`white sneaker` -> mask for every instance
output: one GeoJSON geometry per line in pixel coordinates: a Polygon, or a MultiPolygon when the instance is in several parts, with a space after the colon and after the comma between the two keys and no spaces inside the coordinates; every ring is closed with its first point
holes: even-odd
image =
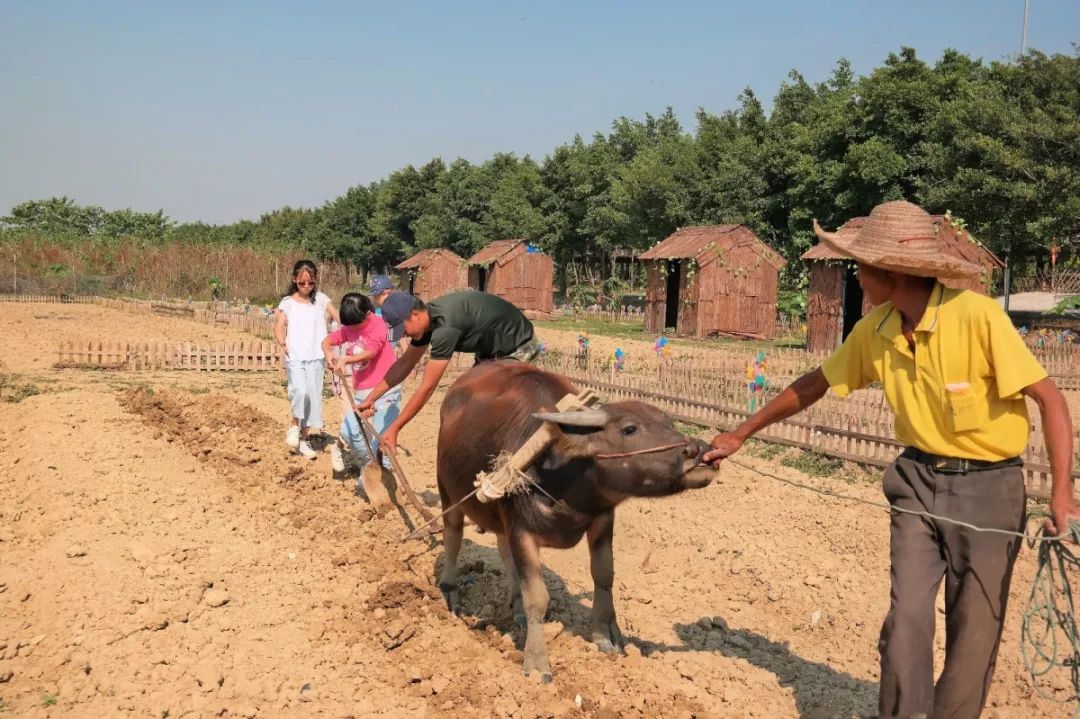
{"type": "Polygon", "coordinates": [[[331,466],[334,472],[339,473],[345,471],[345,465],[344,460],[340,446],[335,442],[330,445],[331,466]]]}
{"type": "Polygon", "coordinates": [[[296,452],[308,459],[313,460],[317,458],[317,454],[310,444],[307,440],[301,440],[296,448],[296,452]]]}
{"type": "Polygon", "coordinates": [[[286,445],[295,450],[300,445],[300,428],[295,425],[291,425],[287,431],[285,441],[286,445]]]}

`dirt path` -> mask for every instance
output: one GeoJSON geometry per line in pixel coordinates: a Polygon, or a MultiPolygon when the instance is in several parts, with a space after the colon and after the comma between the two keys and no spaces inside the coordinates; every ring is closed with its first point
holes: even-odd
{"type": "MultiPolygon", "coordinates": [[[[626,657],[601,656],[583,638],[592,591],[584,548],[544,554],[552,603],[548,627],[556,683],[544,687],[523,680],[505,606],[502,569],[491,537],[466,530],[464,619],[449,617],[432,579],[442,556],[437,544],[398,541],[407,527],[398,514],[374,518],[354,492],[354,480],[333,481],[326,455],[311,463],[287,454],[282,442],[287,406],[276,377],[181,374],[137,375],[53,370],[20,360],[8,329],[1,359],[44,393],[0,405],[0,647],[0,704],[13,716],[405,716],[848,717],[872,713],[876,695],[876,634],[888,602],[886,516],[805,493],[731,466],[709,488],[668,500],[630,502],[619,511],[616,539],[616,607],[632,645],[626,657]]],[[[988,717],[1066,717],[1069,712],[1034,696],[1019,661],[1018,621],[1034,570],[1033,553],[1024,551],[1019,563],[988,717]]],[[[402,435],[407,475],[434,502],[434,440],[438,410],[435,401],[402,435]]],[[[18,306],[34,321],[25,346],[48,349],[74,320],[33,318],[69,307],[18,306]]],[[[127,315],[80,306],[79,326],[126,326],[127,315]]],[[[811,483],[876,500],[878,487],[831,478],[811,483]]],[[[153,319],[173,339],[198,339],[200,324],[153,319]]],[[[747,458],[784,475],[801,476],[772,462],[747,458]]],[[[334,406],[327,406],[328,426],[335,427],[334,406]]]]}

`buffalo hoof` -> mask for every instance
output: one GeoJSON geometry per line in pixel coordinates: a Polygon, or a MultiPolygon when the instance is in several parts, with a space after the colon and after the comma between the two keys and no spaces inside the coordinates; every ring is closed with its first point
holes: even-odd
{"type": "MultiPolygon", "coordinates": [[[[549,672],[539,673],[538,681],[542,684],[549,684],[553,683],[553,675],[549,672]]],[[[535,672],[531,673],[525,672],[525,677],[532,679],[537,673],[535,672]]]]}
{"type": "Polygon", "coordinates": [[[601,639],[594,642],[601,653],[624,653],[623,647],[615,644],[611,641],[607,639],[601,639]]]}
{"type": "Polygon", "coordinates": [[[439,587],[444,597],[449,611],[456,616],[461,616],[460,594],[456,585],[446,585],[440,583],[439,587]]]}
{"type": "Polygon", "coordinates": [[[538,679],[542,683],[550,683],[552,679],[552,672],[545,646],[535,641],[540,636],[534,636],[534,642],[531,644],[527,642],[524,653],[523,672],[526,677],[538,679]]]}
{"type": "Polygon", "coordinates": [[[551,684],[553,681],[553,676],[551,672],[534,669],[532,670],[524,670],[523,673],[526,678],[533,679],[538,679],[539,683],[544,684],[551,684]]]}
{"type": "Polygon", "coordinates": [[[593,631],[593,641],[600,651],[604,653],[625,653],[624,649],[626,642],[616,622],[612,621],[601,624],[599,628],[593,631]]]}

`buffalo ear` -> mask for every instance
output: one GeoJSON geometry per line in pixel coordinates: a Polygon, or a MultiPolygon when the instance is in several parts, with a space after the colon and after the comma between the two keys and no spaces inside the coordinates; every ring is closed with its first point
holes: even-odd
{"type": "Polygon", "coordinates": [[[565,429],[580,428],[601,429],[608,423],[609,418],[606,412],[600,409],[587,409],[579,411],[559,412],[542,412],[534,413],[533,417],[542,421],[552,422],[565,429]]]}

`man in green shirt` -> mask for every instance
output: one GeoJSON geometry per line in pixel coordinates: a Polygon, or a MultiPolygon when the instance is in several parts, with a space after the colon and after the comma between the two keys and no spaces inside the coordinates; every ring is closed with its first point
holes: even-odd
{"type": "Polygon", "coordinates": [[[433,395],[455,352],[474,353],[476,363],[505,359],[533,362],[539,353],[539,343],[535,338],[532,324],[517,307],[503,299],[488,293],[467,290],[449,294],[427,303],[406,293],[396,292],[387,297],[382,306],[383,319],[392,326],[403,323],[406,335],[412,339],[409,347],[359,406],[359,411],[367,411],[381,395],[404,380],[418,363],[430,346],[430,358],[424,370],[420,385],[397,418],[382,434],[381,442],[395,452],[398,433],[422,408],[433,395]]]}

